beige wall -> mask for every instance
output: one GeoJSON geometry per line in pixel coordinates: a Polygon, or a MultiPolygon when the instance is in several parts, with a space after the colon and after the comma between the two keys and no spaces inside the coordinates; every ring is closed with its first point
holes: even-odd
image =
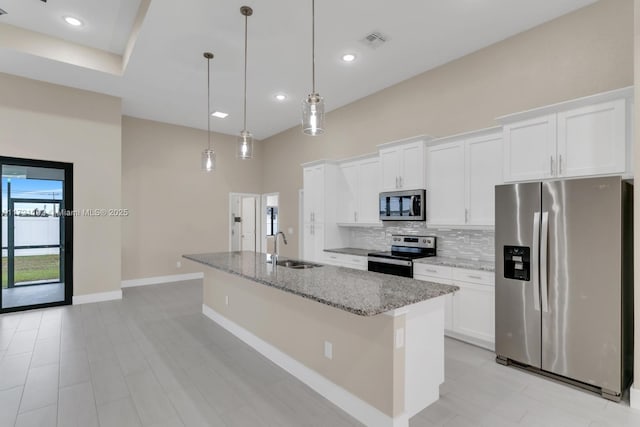
{"type": "MultiPolygon", "coordinates": [[[[121,198],[121,99],[35,81],[0,73],[0,153],[5,156],[74,163],[74,209],[120,208],[121,198]]],[[[120,290],[121,247],[120,218],[76,216],[74,220],[74,296],[120,290]]]]}
{"type": "Polygon", "coordinates": [[[397,349],[394,345],[394,330],[405,327],[405,316],[394,317],[381,315],[368,317],[356,315],[230,274],[205,267],[204,303],[228,319],[236,323],[318,373],[392,417],[404,412],[405,348],[397,349]],[[322,355],[325,339],[333,344],[333,359],[329,360],[322,355]],[[225,297],[229,297],[229,305],[225,305],[225,297]]]}
{"type": "MultiPolygon", "coordinates": [[[[200,171],[200,155],[207,145],[207,135],[205,131],[123,116],[122,124],[122,204],[131,214],[123,220],[122,265],[122,279],[126,280],[203,271],[191,263],[183,263],[183,268],[177,268],[176,264],[184,253],[228,251],[229,213],[229,192],[260,193],[262,169],[262,162],[258,160],[242,161],[235,158],[235,136],[212,134],[212,145],[217,153],[217,172],[208,174],[200,171]]],[[[263,158],[259,143],[255,143],[256,159],[263,158]]]]}
{"type": "MultiPolygon", "coordinates": [[[[376,144],[421,134],[443,136],[496,125],[495,118],[501,115],[626,86],[633,85],[633,0],[601,0],[593,5],[562,17],[433,70],[422,74],[327,114],[325,136],[312,138],[302,135],[299,126],[265,140],[263,191],[280,191],[280,208],[281,230],[292,226],[298,234],[298,189],[302,187],[301,163],[322,158],[342,158],[376,151],[376,144]]],[[[297,239],[291,239],[289,244],[281,252],[291,257],[297,255],[297,239]]]]}

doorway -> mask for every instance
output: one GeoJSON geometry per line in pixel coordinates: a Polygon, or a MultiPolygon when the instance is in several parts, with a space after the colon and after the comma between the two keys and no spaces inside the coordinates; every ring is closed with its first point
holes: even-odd
{"type": "Polygon", "coordinates": [[[260,205],[260,195],[256,194],[240,193],[230,193],[230,214],[229,237],[229,247],[230,251],[260,251],[260,241],[257,237],[260,235],[261,225],[258,221],[260,205]]]}
{"type": "Polygon", "coordinates": [[[279,202],[279,193],[268,193],[262,195],[262,222],[264,227],[261,240],[262,244],[263,252],[266,252],[267,242],[267,236],[273,236],[280,230],[279,223],[279,210],[278,206],[279,202]]]}
{"type": "Polygon", "coordinates": [[[0,313],[61,305],[71,304],[73,291],[72,272],[73,193],[73,165],[66,163],[0,157],[2,214],[2,226],[0,230],[0,239],[2,243],[2,261],[0,269],[2,278],[2,291],[0,295],[0,313]]]}

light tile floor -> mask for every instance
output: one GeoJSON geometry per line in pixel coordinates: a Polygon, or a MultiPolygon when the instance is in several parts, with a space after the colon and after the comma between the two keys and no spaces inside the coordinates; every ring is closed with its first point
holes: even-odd
{"type": "MultiPolygon", "coordinates": [[[[171,284],[125,289],[122,301],[49,309],[0,316],[0,426],[73,426],[77,427],[176,426],[308,426],[347,427],[361,424],[206,318],[201,313],[202,287],[199,281],[171,284]]],[[[623,404],[615,404],[581,391],[495,363],[492,353],[457,341],[446,339],[446,380],[441,389],[442,399],[411,419],[411,427],[444,426],[640,426],[640,413],[623,404]]]]}

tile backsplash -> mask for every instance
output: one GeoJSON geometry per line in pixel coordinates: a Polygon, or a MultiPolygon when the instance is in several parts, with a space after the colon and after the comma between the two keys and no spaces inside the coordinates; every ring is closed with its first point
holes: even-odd
{"type": "Polygon", "coordinates": [[[442,256],[469,259],[493,261],[495,256],[494,230],[446,229],[427,228],[423,222],[399,222],[392,225],[385,225],[381,228],[355,227],[350,230],[350,246],[376,250],[389,250],[391,243],[391,235],[400,234],[432,235],[437,236],[437,255],[442,256]]]}

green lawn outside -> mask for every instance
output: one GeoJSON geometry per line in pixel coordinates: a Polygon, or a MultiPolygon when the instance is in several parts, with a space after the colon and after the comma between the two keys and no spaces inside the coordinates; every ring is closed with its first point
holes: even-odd
{"type": "MultiPolygon", "coordinates": [[[[15,256],[15,283],[30,281],[43,280],[51,280],[59,278],[59,255],[39,255],[35,256],[15,256]]],[[[2,288],[7,288],[7,257],[2,257],[2,288]]]]}

